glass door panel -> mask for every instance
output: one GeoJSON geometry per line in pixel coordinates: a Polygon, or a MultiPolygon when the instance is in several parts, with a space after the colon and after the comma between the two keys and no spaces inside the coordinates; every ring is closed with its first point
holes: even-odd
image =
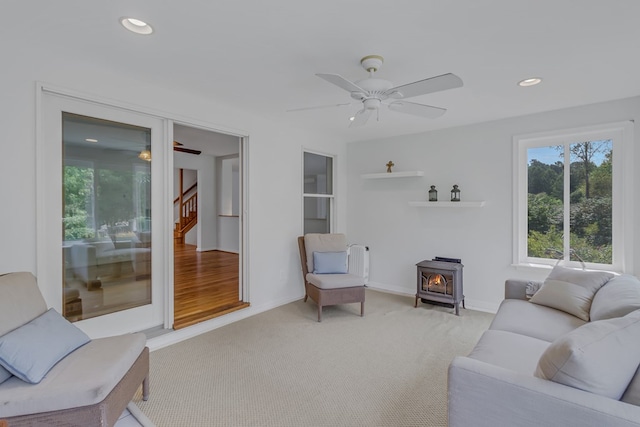
{"type": "Polygon", "coordinates": [[[63,202],[62,211],[63,235],[64,316],[71,321],[86,319],[136,307],[151,304],[151,223],[152,219],[151,198],[151,129],[71,113],[62,112],[62,148],[63,152],[62,173],[63,202]]]}

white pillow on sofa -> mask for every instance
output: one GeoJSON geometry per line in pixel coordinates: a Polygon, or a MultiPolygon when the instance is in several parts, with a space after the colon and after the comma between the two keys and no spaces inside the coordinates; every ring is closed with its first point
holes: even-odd
{"type": "Polygon", "coordinates": [[[601,320],[625,316],[631,312],[640,309],[640,280],[632,275],[624,274],[613,278],[606,283],[603,287],[598,290],[593,299],[590,311],[590,316],[591,320],[601,320]]]}
{"type": "Polygon", "coordinates": [[[635,405],[640,407],[640,367],[639,367],[630,383],[622,396],[621,401],[635,405]]]}
{"type": "Polygon", "coordinates": [[[586,321],[590,320],[589,314],[593,298],[597,291],[615,275],[606,272],[577,270],[559,266],[555,266],[540,289],[533,295],[529,301],[533,303],[550,307],[566,312],[586,321]]]}
{"type": "Polygon", "coordinates": [[[619,400],[622,396],[634,376],[640,362],[640,309],[624,317],[591,322],[579,327],[554,341],[542,354],[535,372],[535,376],[593,393],[619,400]]]}

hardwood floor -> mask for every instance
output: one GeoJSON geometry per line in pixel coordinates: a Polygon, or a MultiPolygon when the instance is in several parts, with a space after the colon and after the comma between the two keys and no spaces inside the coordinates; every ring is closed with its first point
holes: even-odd
{"type": "Polygon", "coordinates": [[[234,311],[248,306],[250,304],[242,302],[239,293],[239,254],[217,251],[197,252],[195,245],[175,244],[174,249],[174,329],[178,329],[234,311]]]}

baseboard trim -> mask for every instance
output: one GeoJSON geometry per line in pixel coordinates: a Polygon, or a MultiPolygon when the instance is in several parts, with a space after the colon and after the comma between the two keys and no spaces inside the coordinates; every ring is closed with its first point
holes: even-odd
{"type": "MultiPolygon", "coordinates": [[[[416,293],[415,288],[410,291],[408,289],[376,282],[368,282],[367,287],[383,292],[400,295],[415,297],[416,293]]],[[[479,300],[471,299],[465,297],[465,307],[472,310],[486,312],[494,314],[498,311],[499,304],[494,304],[479,300]]]]}
{"type": "Polygon", "coordinates": [[[388,293],[399,295],[410,296],[415,297],[416,292],[415,289],[409,290],[405,288],[398,287],[391,285],[375,282],[370,281],[366,286],[369,288],[388,293]]]}

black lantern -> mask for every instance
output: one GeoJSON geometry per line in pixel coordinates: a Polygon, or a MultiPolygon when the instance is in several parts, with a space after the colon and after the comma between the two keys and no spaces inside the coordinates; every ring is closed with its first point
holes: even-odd
{"type": "Polygon", "coordinates": [[[458,187],[458,185],[453,185],[453,189],[451,191],[451,201],[454,202],[458,202],[461,200],[460,197],[460,191],[458,187]]]}
{"type": "Polygon", "coordinates": [[[434,202],[437,201],[437,190],[435,189],[435,185],[431,185],[430,188],[430,190],[428,192],[428,199],[430,202],[434,202]]]}

